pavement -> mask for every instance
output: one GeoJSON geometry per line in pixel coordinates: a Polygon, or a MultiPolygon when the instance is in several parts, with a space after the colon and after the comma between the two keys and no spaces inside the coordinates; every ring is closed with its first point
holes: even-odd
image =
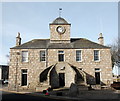
{"type": "Polygon", "coordinates": [[[55,99],[67,100],[71,99],[69,100],[78,100],[83,99],[90,100],[88,99],[92,100],[97,99],[103,100],[101,99],[108,100],[115,100],[120,101],[120,90],[96,90],[80,91],[79,94],[73,97],[72,97],[67,94],[66,95],[66,91],[62,91],[58,89],[59,90],[54,90],[49,92],[49,95],[46,95],[41,92],[35,92],[23,91],[25,92],[21,91],[22,92],[12,91],[8,90],[7,86],[4,86],[0,88],[0,91],[11,92],[9,93],[23,94],[35,96],[39,97],[37,96],[43,97],[55,99]],[[60,96],[55,95],[59,92],[62,92],[62,95],[60,96]]]}
{"type": "Polygon", "coordinates": [[[0,91],[8,92],[12,93],[23,94],[31,93],[32,92],[26,91],[20,91],[20,92],[8,90],[8,89],[7,85],[4,85],[0,86],[0,91]]]}

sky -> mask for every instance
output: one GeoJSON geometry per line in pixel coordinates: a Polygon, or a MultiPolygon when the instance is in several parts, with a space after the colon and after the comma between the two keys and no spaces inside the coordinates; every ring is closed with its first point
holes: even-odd
{"type": "Polygon", "coordinates": [[[21,33],[22,43],[24,43],[33,39],[43,39],[50,38],[49,22],[50,23],[54,21],[59,15],[59,8],[62,8],[61,17],[63,17],[67,22],[71,23],[71,38],[86,38],[92,41],[97,42],[98,42],[99,33],[103,33],[105,45],[112,44],[114,41],[118,36],[118,3],[116,2],[3,2],[1,3],[0,4],[0,15],[1,13],[0,19],[2,19],[0,25],[2,29],[0,29],[0,34],[1,38],[0,43],[2,43],[2,45],[0,45],[1,50],[3,51],[0,51],[0,65],[2,64],[6,64],[8,60],[7,56],[5,55],[9,55],[10,49],[16,45],[16,37],[18,32],[20,32],[21,33]]]}

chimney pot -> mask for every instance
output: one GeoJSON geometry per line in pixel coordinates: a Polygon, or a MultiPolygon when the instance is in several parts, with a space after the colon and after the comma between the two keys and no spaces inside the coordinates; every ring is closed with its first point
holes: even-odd
{"type": "Polygon", "coordinates": [[[101,32],[99,35],[99,36],[98,40],[99,44],[104,45],[104,38],[101,32]]]}

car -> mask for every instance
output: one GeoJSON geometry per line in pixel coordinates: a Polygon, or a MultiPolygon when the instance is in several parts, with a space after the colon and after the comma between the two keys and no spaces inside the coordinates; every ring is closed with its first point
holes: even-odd
{"type": "Polygon", "coordinates": [[[8,84],[8,80],[7,79],[3,81],[4,84],[8,84]]]}
{"type": "Polygon", "coordinates": [[[111,84],[111,88],[112,87],[115,89],[120,90],[120,82],[113,82],[115,83],[111,84]]]}

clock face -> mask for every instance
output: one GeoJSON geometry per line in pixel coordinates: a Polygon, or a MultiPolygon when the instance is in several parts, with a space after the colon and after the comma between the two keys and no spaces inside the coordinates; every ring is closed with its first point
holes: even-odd
{"type": "Polygon", "coordinates": [[[57,30],[58,33],[63,34],[65,32],[65,28],[61,26],[58,26],[56,30],[57,30]]]}

